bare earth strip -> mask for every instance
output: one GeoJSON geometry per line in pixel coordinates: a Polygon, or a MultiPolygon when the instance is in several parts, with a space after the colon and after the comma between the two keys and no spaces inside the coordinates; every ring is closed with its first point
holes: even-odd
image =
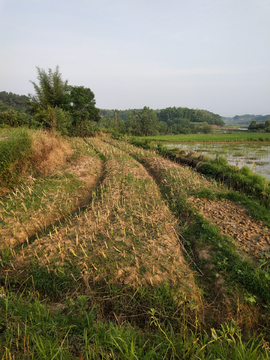
{"type": "Polygon", "coordinates": [[[198,199],[191,197],[187,200],[191,201],[195,208],[199,209],[202,215],[220,228],[222,232],[231,236],[235,239],[238,245],[239,249],[252,256],[257,259],[262,257],[264,253],[270,253],[270,230],[264,225],[262,221],[257,221],[253,220],[248,211],[243,207],[241,207],[226,199],[221,201],[215,200],[198,199]]]}

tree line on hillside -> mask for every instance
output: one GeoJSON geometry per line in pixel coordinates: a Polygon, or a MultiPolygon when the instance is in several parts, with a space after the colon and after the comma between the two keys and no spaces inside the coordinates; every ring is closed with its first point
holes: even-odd
{"type": "Polygon", "coordinates": [[[28,98],[27,96],[23,95],[19,95],[11,93],[12,92],[1,91],[0,94],[0,99],[1,109],[7,109],[11,107],[19,110],[23,110],[29,107],[27,104],[28,98]]]}
{"type": "Polygon", "coordinates": [[[145,106],[143,109],[132,109],[119,111],[117,110],[101,110],[101,114],[102,118],[100,122],[101,126],[107,129],[111,129],[112,128],[120,133],[138,136],[149,135],[181,134],[196,133],[200,132],[204,133],[208,133],[212,132],[212,125],[224,126],[224,123],[220,116],[205,110],[200,110],[196,109],[169,107],[165,109],[157,110],[153,110],[145,106]]]}
{"type": "Polygon", "coordinates": [[[261,123],[263,123],[270,118],[270,114],[268,115],[256,115],[247,114],[243,115],[236,115],[232,118],[226,117],[222,117],[226,125],[249,125],[251,121],[255,120],[258,124],[261,123]]]}
{"type": "Polygon", "coordinates": [[[41,128],[54,129],[66,135],[77,136],[89,136],[93,131],[103,129],[121,134],[125,134],[137,136],[144,136],[164,134],[211,133],[213,125],[223,126],[224,122],[220,116],[205,110],[192,109],[179,107],[171,107],[159,110],[154,110],[147,107],[140,109],[118,110],[99,110],[95,105],[95,96],[92,90],[83,86],[69,85],[67,80],[63,80],[58,67],[54,71],[50,69],[46,70],[37,67],[37,74],[38,84],[31,80],[35,93],[27,96],[10,93],[4,91],[0,92],[0,126],[9,126],[13,127],[26,126],[33,128],[41,128]]]}

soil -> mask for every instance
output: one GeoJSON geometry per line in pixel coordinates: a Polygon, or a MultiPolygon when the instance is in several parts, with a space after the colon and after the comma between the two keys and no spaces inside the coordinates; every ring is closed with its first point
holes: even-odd
{"type": "Polygon", "coordinates": [[[219,227],[222,232],[234,238],[239,248],[240,252],[245,254],[256,260],[267,257],[270,253],[270,229],[264,225],[262,221],[254,221],[248,210],[228,200],[212,200],[190,197],[188,200],[192,202],[195,208],[197,208],[203,216],[211,222],[219,227]]]}

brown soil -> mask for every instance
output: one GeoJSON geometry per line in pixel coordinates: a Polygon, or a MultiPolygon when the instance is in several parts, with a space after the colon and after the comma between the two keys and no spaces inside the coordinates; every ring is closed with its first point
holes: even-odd
{"type": "Polygon", "coordinates": [[[191,197],[189,199],[205,218],[219,227],[222,232],[229,235],[235,239],[240,251],[250,256],[254,259],[262,258],[264,253],[270,253],[270,229],[264,225],[262,221],[257,221],[253,220],[247,209],[236,204],[228,200],[215,200],[199,199],[191,197]]]}

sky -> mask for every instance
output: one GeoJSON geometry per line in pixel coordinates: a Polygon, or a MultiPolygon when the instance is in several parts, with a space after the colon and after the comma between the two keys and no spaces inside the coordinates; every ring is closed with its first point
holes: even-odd
{"type": "Polygon", "coordinates": [[[47,70],[59,67],[63,80],[67,80],[70,85],[84,86],[90,88],[95,94],[96,106],[103,109],[125,109],[149,107],[155,109],[160,109],[173,106],[203,109],[228,117],[245,114],[265,115],[270,113],[270,0],[0,0],[0,90],[22,95],[33,94],[34,90],[30,80],[37,82],[37,67],[47,70]]]}

